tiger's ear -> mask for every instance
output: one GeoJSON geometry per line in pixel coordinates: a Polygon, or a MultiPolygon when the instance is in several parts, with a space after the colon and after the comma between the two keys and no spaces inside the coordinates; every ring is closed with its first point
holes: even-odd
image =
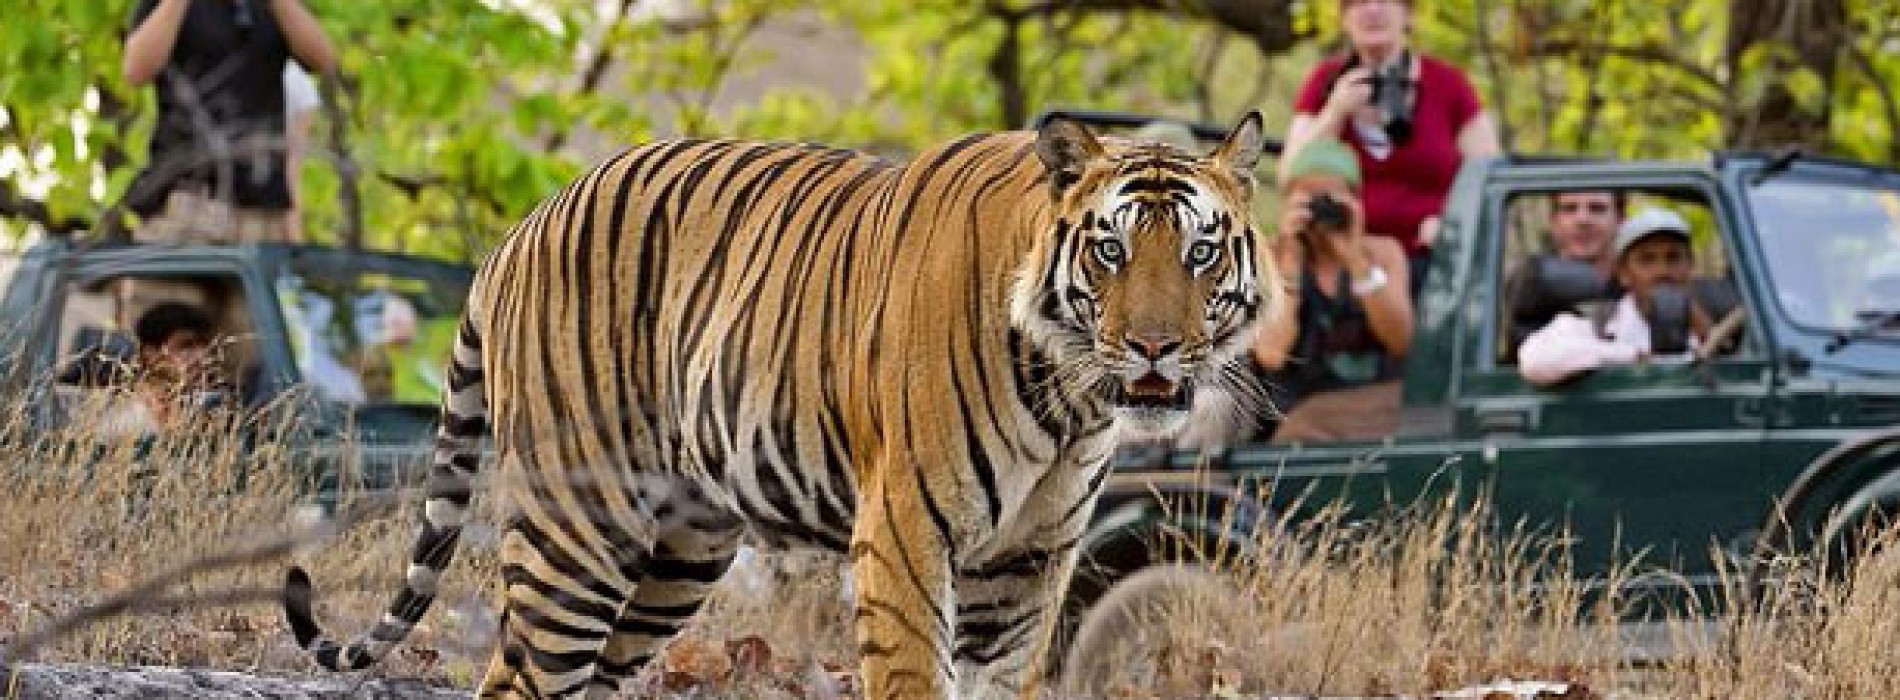
{"type": "Polygon", "coordinates": [[[1210,159],[1227,166],[1243,178],[1251,176],[1264,151],[1265,143],[1262,118],[1258,110],[1250,110],[1229,133],[1223,143],[1210,154],[1210,159]]]}
{"type": "Polygon", "coordinates": [[[1105,151],[1100,143],[1084,125],[1058,117],[1048,121],[1039,129],[1035,146],[1036,153],[1049,170],[1055,189],[1058,193],[1080,179],[1089,161],[1101,157],[1105,151]]]}

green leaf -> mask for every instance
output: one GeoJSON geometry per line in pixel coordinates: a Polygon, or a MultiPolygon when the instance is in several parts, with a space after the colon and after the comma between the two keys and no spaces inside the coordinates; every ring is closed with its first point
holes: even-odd
{"type": "Polygon", "coordinates": [[[1811,69],[1803,67],[1794,70],[1786,75],[1784,85],[1789,94],[1803,109],[1811,112],[1818,111],[1825,101],[1827,89],[1818,73],[1811,69]]]}

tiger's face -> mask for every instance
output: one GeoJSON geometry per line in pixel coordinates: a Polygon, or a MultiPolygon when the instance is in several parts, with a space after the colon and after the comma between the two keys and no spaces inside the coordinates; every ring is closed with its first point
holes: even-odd
{"type": "Polygon", "coordinates": [[[1259,114],[1250,112],[1213,153],[1197,157],[1165,145],[1098,140],[1083,126],[1055,120],[1039,132],[1036,149],[1049,172],[1056,210],[1054,229],[1038,241],[1012,292],[1012,323],[1054,357],[1059,389],[1100,399],[1111,405],[1120,428],[1144,436],[1171,434],[1184,423],[1199,391],[1210,389],[1258,394],[1237,362],[1252,342],[1258,322],[1281,305],[1280,283],[1251,215],[1255,185],[1252,172],[1264,145],[1259,114]]]}

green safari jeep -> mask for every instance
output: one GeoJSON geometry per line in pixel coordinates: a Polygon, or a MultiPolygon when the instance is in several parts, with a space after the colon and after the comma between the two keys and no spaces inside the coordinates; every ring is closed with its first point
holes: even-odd
{"type": "Polygon", "coordinates": [[[9,399],[7,407],[27,406],[26,437],[79,419],[77,412],[113,391],[106,368],[131,360],[133,344],[119,288],[123,283],[160,285],[218,309],[226,376],[234,380],[235,395],[216,397],[223,406],[253,408],[293,401],[293,446],[322,482],[339,477],[338,468],[367,487],[382,488],[419,480],[431,449],[439,399],[440,369],[447,357],[474,268],[415,256],[308,245],[84,245],[52,238],[16,251],[0,250],[0,396],[9,399]]]}
{"type": "MultiPolygon", "coordinates": [[[[1696,586],[1715,586],[1717,548],[1745,562],[1764,549],[1850,548],[1860,524],[1883,512],[1900,512],[1900,171],[1790,154],[1721,153],[1702,161],[1670,162],[1512,156],[1466,163],[1448,199],[1407,356],[1397,433],[1375,441],[1295,444],[1244,443],[1217,450],[1170,448],[1125,450],[1086,543],[1070,606],[1075,613],[1161,556],[1147,546],[1161,530],[1244,543],[1258,525],[1316,504],[1339,503],[1356,513],[1458,489],[1482,489],[1501,522],[1564,528],[1578,574],[1589,577],[1630,561],[1680,574],[1696,586]],[[1527,292],[1508,281],[1544,252],[1552,194],[1576,190],[1616,190],[1630,197],[1629,207],[1666,206],[1682,214],[1693,226],[1699,299],[1726,318],[1726,343],[1700,360],[1604,368],[1556,387],[1536,387],[1520,377],[1513,358],[1527,292]],[[1265,503],[1239,503],[1264,483],[1272,488],[1265,503]],[[1230,517],[1183,518],[1180,513],[1227,513],[1230,517]]],[[[1126,115],[1066,114],[1114,127],[1140,124],[1126,115]]],[[[1200,125],[1195,133],[1218,139],[1219,129],[1200,125]]]]}

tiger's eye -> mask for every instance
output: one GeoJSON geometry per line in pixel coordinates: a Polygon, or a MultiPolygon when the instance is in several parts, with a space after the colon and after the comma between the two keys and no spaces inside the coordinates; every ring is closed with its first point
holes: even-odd
{"type": "Polygon", "coordinates": [[[1192,266],[1199,267],[1211,264],[1218,256],[1220,247],[1211,241],[1201,240],[1191,245],[1188,254],[1188,261],[1192,266]]]}

